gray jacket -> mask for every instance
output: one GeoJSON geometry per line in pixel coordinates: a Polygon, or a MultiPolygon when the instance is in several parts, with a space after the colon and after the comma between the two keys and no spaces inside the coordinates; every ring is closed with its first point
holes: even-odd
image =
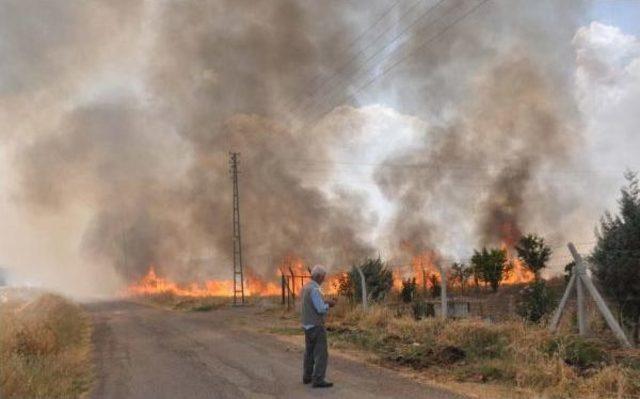
{"type": "Polygon", "coordinates": [[[320,326],[324,325],[324,320],[329,306],[324,301],[320,288],[317,282],[311,280],[303,287],[301,296],[302,298],[302,323],[305,328],[312,326],[320,326]]]}

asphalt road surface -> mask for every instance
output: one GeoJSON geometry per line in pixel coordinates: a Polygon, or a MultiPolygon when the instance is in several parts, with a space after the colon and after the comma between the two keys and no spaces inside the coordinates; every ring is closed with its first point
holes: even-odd
{"type": "Polygon", "coordinates": [[[240,328],[233,322],[239,318],[251,319],[250,309],[227,308],[206,312],[175,312],[123,301],[87,304],[95,324],[93,340],[95,347],[96,380],[89,398],[143,398],[147,399],[178,398],[410,398],[451,399],[460,397],[435,388],[423,385],[399,375],[393,371],[367,365],[344,357],[331,351],[327,378],[336,384],[333,388],[315,389],[301,383],[301,352],[299,347],[294,347],[271,335],[240,328]]]}

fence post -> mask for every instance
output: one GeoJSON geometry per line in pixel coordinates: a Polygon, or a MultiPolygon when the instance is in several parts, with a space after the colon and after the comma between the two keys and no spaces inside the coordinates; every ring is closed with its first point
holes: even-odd
{"type": "Polygon", "coordinates": [[[582,275],[584,271],[581,266],[575,269],[579,269],[575,271],[578,275],[576,282],[577,304],[577,317],[579,333],[580,336],[586,336],[588,331],[588,324],[587,315],[585,309],[585,304],[584,291],[582,279],[582,275]]]}
{"type": "Polygon", "coordinates": [[[563,311],[566,305],[567,300],[574,285],[575,285],[576,275],[575,270],[571,276],[561,300],[559,305],[555,312],[550,324],[549,328],[551,332],[555,332],[557,328],[563,311]]]}
{"type": "Polygon", "coordinates": [[[286,304],[285,303],[285,278],[286,278],[284,274],[281,274],[281,287],[282,305],[286,304]]]}
{"type": "Polygon", "coordinates": [[[441,317],[444,319],[448,318],[447,317],[448,310],[447,295],[447,283],[446,274],[442,266],[438,266],[441,277],[441,303],[442,307],[441,312],[441,317]]]}
{"type": "Polygon", "coordinates": [[[568,243],[568,247],[576,263],[575,269],[568,284],[559,306],[551,322],[550,330],[555,331],[557,327],[562,311],[566,304],[566,301],[574,284],[576,285],[578,300],[578,310],[579,326],[581,335],[586,332],[586,318],[584,314],[584,301],[583,296],[580,292],[582,283],[586,288],[594,300],[600,312],[605,319],[610,329],[613,331],[617,338],[624,347],[632,347],[624,332],[611,313],[606,303],[587,274],[585,263],[581,256],[572,243],[568,243]]]}
{"type": "Polygon", "coordinates": [[[367,300],[367,293],[365,276],[360,267],[359,266],[355,266],[359,273],[361,280],[362,301],[363,309],[366,313],[368,307],[367,300]]]}
{"type": "Polygon", "coordinates": [[[290,286],[292,301],[295,306],[295,276],[293,271],[290,266],[289,269],[291,277],[291,286],[290,286]]]}
{"type": "Polygon", "coordinates": [[[568,247],[576,262],[576,267],[578,270],[577,276],[587,289],[595,301],[598,308],[609,326],[623,346],[627,347],[631,347],[631,345],[622,329],[613,316],[605,302],[586,273],[586,266],[581,256],[577,251],[572,243],[568,243],[568,247]]]}
{"type": "Polygon", "coordinates": [[[426,272],[424,268],[422,268],[422,274],[423,296],[426,297],[427,295],[427,287],[426,276],[426,272]]]}

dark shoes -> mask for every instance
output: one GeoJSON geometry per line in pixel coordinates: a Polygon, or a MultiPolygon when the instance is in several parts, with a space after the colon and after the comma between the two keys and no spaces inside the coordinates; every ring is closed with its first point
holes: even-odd
{"type": "Polygon", "coordinates": [[[330,382],[325,381],[321,381],[319,382],[314,382],[312,386],[314,388],[328,388],[333,386],[334,384],[330,382]]]}
{"type": "MultiPolygon", "coordinates": [[[[315,388],[328,388],[333,386],[333,383],[325,381],[322,381],[318,382],[313,382],[312,387],[315,388]]],[[[303,384],[310,384],[312,381],[312,379],[303,377],[303,381],[302,379],[303,384]]]]}

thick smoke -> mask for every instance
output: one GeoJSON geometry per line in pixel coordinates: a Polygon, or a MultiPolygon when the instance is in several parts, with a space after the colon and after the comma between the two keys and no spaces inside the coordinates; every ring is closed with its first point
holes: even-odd
{"type": "MultiPolygon", "coordinates": [[[[444,3],[384,55],[417,53],[365,91],[356,90],[380,69],[369,61],[379,45],[370,45],[381,31],[388,40],[409,24],[405,13],[412,5],[402,3],[376,25],[380,15],[392,5],[388,2],[328,1],[219,0],[167,2],[110,2],[75,5],[64,2],[7,2],[1,16],[5,60],[0,78],[2,104],[7,112],[0,121],[15,160],[15,197],[32,218],[39,220],[55,215],[67,215],[79,242],[67,241],[94,270],[114,269],[126,282],[140,276],[151,264],[175,278],[230,277],[231,185],[227,162],[229,150],[241,152],[240,194],[245,264],[269,278],[285,256],[292,255],[340,269],[381,249],[368,232],[375,228],[393,250],[437,250],[448,256],[463,256],[474,246],[510,242],[523,232],[555,222],[557,229],[543,231],[558,240],[573,219],[566,214],[582,187],[565,190],[553,179],[561,169],[575,166],[580,127],[570,91],[575,54],[570,44],[582,9],[562,3],[491,1],[426,47],[423,42],[476,3],[459,0],[444,3]],[[378,227],[363,193],[346,190],[328,193],[321,184],[308,180],[295,161],[302,160],[329,165],[316,179],[333,178],[332,156],[363,127],[356,116],[350,124],[348,108],[376,102],[420,120],[425,128],[410,145],[389,155],[375,173],[375,183],[396,212],[386,225],[378,227]],[[329,93],[321,93],[319,82],[343,71],[345,63],[364,74],[336,79],[329,93]],[[340,101],[312,105],[307,100],[315,94],[340,101]],[[320,120],[321,129],[312,123],[321,108],[336,109],[320,120]]],[[[408,16],[417,16],[433,3],[426,2],[408,16]]]]}
{"type": "Polygon", "coordinates": [[[270,277],[282,258],[293,253],[308,262],[322,262],[335,267],[344,267],[372,251],[371,245],[359,238],[363,219],[350,195],[329,199],[319,189],[305,184],[287,159],[326,159],[329,149],[326,142],[336,137],[308,137],[277,121],[283,99],[289,99],[325,67],[319,58],[335,63],[336,40],[349,40],[352,32],[341,14],[355,5],[302,6],[296,2],[179,2],[147,7],[146,17],[157,18],[153,44],[143,43],[148,53],[143,63],[146,101],[135,97],[92,100],[62,115],[57,131],[42,135],[21,147],[18,165],[22,183],[21,196],[29,206],[40,213],[57,212],[76,206],[87,206],[92,212],[80,245],[87,260],[114,267],[127,281],[140,276],[151,264],[176,278],[227,277],[230,265],[231,225],[231,182],[227,166],[228,150],[241,152],[241,202],[246,264],[270,277]],[[314,22],[315,17],[325,21],[321,26],[314,22]]]}
{"type": "MultiPolygon", "coordinates": [[[[561,190],[554,183],[555,176],[574,164],[576,151],[580,144],[579,122],[571,92],[572,50],[569,45],[580,9],[558,5],[556,16],[562,16],[566,23],[554,24],[542,11],[546,6],[523,13],[515,8],[509,17],[503,13],[510,9],[503,3],[494,3],[486,14],[480,14],[475,21],[458,28],[454,34],[414,63],[435,64],[435,72],[422,79],[413,75],[411,66],[406,67],[404,81],[422,82],[417,89],[408,90],[413,103],[405,106],[415,107],[415,97],[422,95],[429,104],[428,111],[443,110],[430,118],[434,123],[424,131],[422,144],[389,158],[375,174],[381,189],[398,207],[390,226],[393,235],[401,242],[414,242],[414,251],[436,250],[457,258],[479,245],[513,245],[522,233],[552,223],[559,225],[567,220],[581,190],[561,190]],[[450,117],[444,118],[453,99],[458,101],[450,117]],[[501,20],[499,36],[488,26],[501,20]],[[548,43],[557,43],[551,52],[548,43]]],[[[538,233],[551,233],[553,241],[563,239],[562,228],[550,232],[546,228],[538,233]]]]}
{"type": "Polygon", "coordinates": [[[572,133],[571,122],[561,110],[566,108],[554,94],[553,85],[542,77],[536,64],[528,58],[514,57],[502,59],[500,64],[491,66],[479,76],[472,90],[469,103],[460,108],[462,112],[444,127],[436,127],[425,135],[424,145],[394,157],[389,164],[408,164],[400,168],[382,166],[377,173],[377,180],[385,193],[400,204],[394,220],[393,230],[398,239],[411,241],[419,244],[418,250],[437,249],[447,245],[446,239],[455,241],[456,237],[446,236],[446,232],[456,232],[449,225],[470,221],[478,237],[476,245],[513,245],[524,229],[534,221],[529,215],[543,218],[547,222],[552,222],[555,216],[553,210],[566,208],[569,201],[564,193],[556,192],[554,185],[544,185],[545,171],[557,171],[568,165],[577,139],[572,133]],[[439,208],[448,208],[450,214],[443,218],[439,208]]]}

